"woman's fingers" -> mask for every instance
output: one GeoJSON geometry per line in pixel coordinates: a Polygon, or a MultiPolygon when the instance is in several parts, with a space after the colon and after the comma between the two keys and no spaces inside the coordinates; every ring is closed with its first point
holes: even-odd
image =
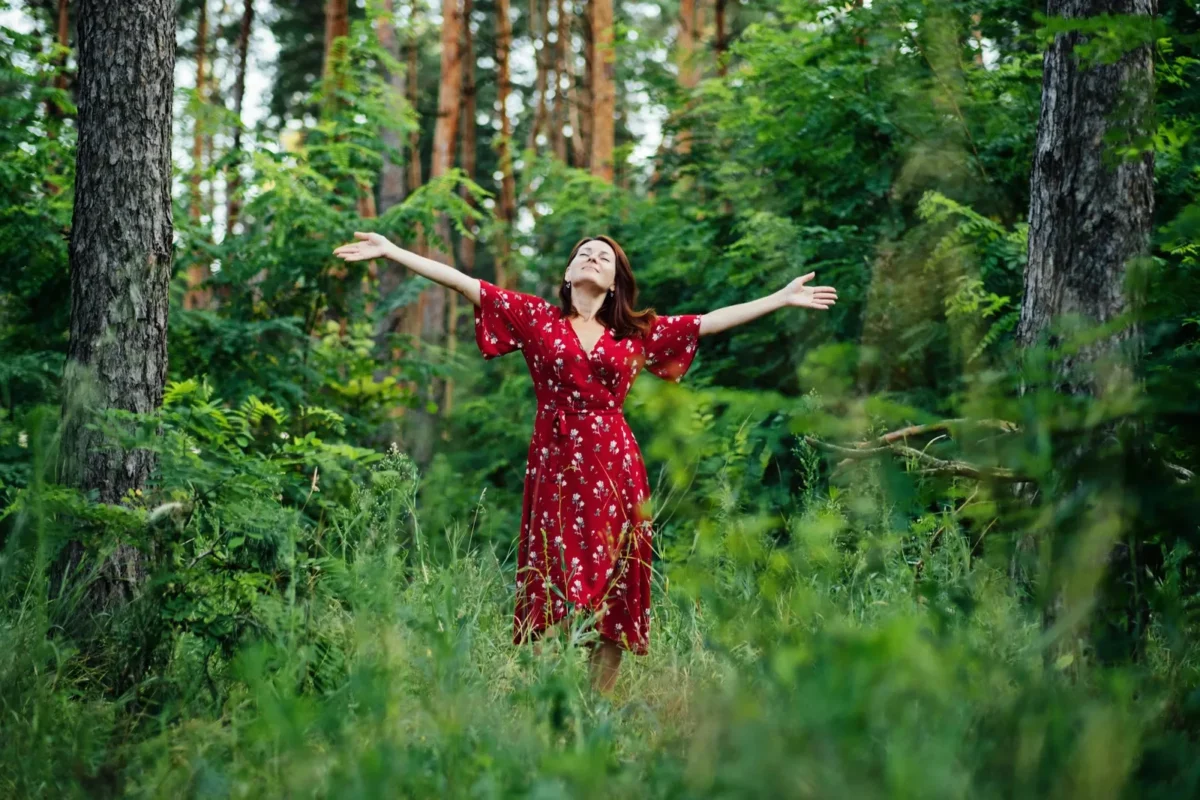
{"type": "Polygon", "coordinates": [[[355,231],[354,236],[358,239],[365,241],[368,241],[372,235],[370,233],[355,231]]]}

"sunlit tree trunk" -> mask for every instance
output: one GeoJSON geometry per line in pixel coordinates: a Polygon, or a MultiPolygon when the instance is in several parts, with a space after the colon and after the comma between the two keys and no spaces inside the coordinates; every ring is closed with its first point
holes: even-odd
{"type": "Polygon", "coordinates": [[[234,158],[227,182],[227,217],[226,230],[231,234],[240,214],[240,192],[241,178],[239,168],[242,155],[242,121],[250,38],[254,17],[254,0],[244,0],[237,44],[237,70],[234,91],[234,125],[231,152],[234,158]]]}
{"type": "MultiPolygon", "coordinates": [[[[696,0],[680,0],[680,6],[678,24],[678,40],[676,58],[679,85],[689,93],[697,86],[699,78],[696,49],[698,21],[696,0]]],[[[691,146],[691,135],[689,130],[682,128],[676,134],[676,151],[683,154],[690,152],[691,146]]]]}
{"type": "MultiPolygon", "coordinates": [[[[193,119],[192,170],[190,177],[190,197],[189,214],[193,224],[198,226],[203,215],[202,178],[204,156],[205,134],[203,121],[206,98],[207,78],[208,0],[201,0],[196,39],[196,82],[195,86],[196,108],[193,119]]],[[[208,265],[200,261],[188,267],[186,278],[187,288],[183,300],[183,308],[188,309],[204,308],[209,302],[209,292],[202,287],[209,277],[208,265]]]]}
{"type": "MultiPolygon", "coordinates": [[[[168,287],[172,272],[171,148],[176,26],[175,0],[80,0],[78,11],[78,137],[74,207],[69,253],[71,281],[70,336],[64,382],[64,427],[61,445],[61,478],[69,484],[97,494],[100,502],[115,503],[144,485],[155,463],[151,451],[124,450],[88,425],[98,412],[113,409],[149,414],[161,405],[167,369],[168,287]]],[[[93,587],[93,602],[104,607],[130,598],[144,575],[144,556],[130,545],[121,545],[103,566],[101,581],[93,587]]],[[[72,545],[67,561],[77,563],[83,548],[72,545]]]]}
{"type": "Polygon", "coordinates": [[[511,88],[509,57],[512,40],[512,31],[509,0],[497,0],[497,102],[501,125],[500,137],[497,144],[497,151],[500,169],[502,174],[497,215],[503,227],[495,258],[497,285],[507,288],[509,271],[511,228],[516,216],[515,181],[513,171],[512,138],[513,131],[507,109],[511,88]]]}
{"type": "Polygon", "coordinates": [[[615,50],[612,0],[591,0],[593,41],[592,72],[592,102],[593,106],[592,123],[591,173],[609,182],[613,179],[613,156],[615,116],[615,50]]]}

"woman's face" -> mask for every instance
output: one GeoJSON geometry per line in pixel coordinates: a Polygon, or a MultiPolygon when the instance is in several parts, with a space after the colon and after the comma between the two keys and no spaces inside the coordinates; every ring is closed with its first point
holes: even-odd
{"type": "Polygon", "coordinates": [[[573,287],[583,284],[592,284],[598,291],[606,291],[615,285],[616,257],[611,246],[602,240],[592,240],[582,244],[568,267],[566,278],[573,287]]]}

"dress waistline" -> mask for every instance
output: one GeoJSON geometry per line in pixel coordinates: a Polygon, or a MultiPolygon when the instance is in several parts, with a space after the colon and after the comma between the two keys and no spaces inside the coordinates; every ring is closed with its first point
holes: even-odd
{"type": "Polygon", "coordinates": [[[567,435],[566,421],[568,416],[579,417],[595,416],[618,417],[623,417],[623,410],[619,408],[596,408],[574,409],[549,404],[540,407],[538,411],[539,415],[543,413],[552,413],[555,418],[555,432],[561,435],[567,435]]]}

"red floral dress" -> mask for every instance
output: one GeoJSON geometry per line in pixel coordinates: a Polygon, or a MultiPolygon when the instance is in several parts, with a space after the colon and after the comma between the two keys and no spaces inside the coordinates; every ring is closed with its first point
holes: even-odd
{"type": "Polygon", "coordinates": [[[594,617],[598,634],[637,654],[646,653],[649,633],[652,523],[647,505],[650,489],[641,453],[621,410],[625,397],[642,367],[662,378],[679,382],[695,356],[699,335],[700,315],[659,316],[646,336],[618,340],[606,329],[589,355],[560,308],[540,298],[480,281],[480,305],[474,309],[476,343],[487,360],[521,349],[534,382],[537,410],[525,477],[517,573],[514,643],[537,637],[550,625],[575,611],[594,617]]]}

